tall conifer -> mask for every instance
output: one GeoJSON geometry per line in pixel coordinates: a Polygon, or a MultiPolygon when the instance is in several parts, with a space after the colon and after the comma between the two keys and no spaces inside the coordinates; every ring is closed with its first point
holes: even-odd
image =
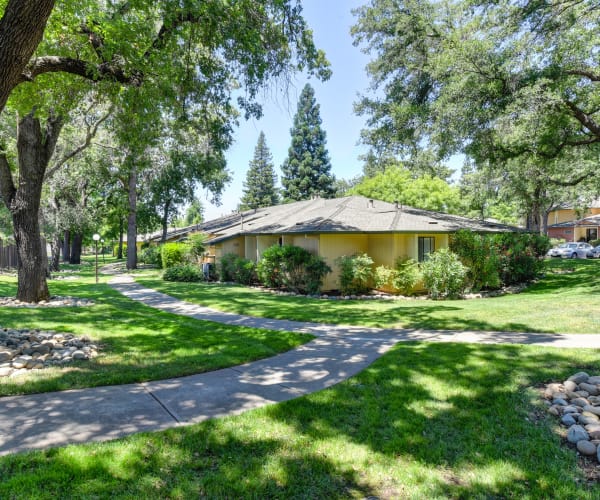
{"type": "Polygon", "coordinates": [[[249,161],[249,168],[244,186],[243,195],[241,199],[240,208],[244,210],[269,206],[278,204],[279,198],[275,185],[276,181],[272,156],[267,146],[264,133],[261,131],[255,148],[253,160],[249,161]]]}
{"type": "Polygon", "coordinates": [[[328,152],[326,148],[326,133],[321,127],[320,109],[316,101],[313,88],[308,83],[302,91],[299,101],[293,127],[290,131],[292,138],[287,157],[282,167],[283,198],[287,201],[296,201],[308,199],[314,195],[326,197],[333,197],[335,192],[334,185],[334,178],[331,172],[331,166],[328,152]]]}

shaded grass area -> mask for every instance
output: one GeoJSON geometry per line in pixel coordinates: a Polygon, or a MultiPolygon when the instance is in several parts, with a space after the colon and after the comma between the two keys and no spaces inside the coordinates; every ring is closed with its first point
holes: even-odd
{"type": "Polygon", "coordinates": [[[225,311],[262,317],[341,324],[419,329],[508,331],[560,333],[600,333],[600,317],[597,313],[600,309],[600,260],[553,260],[546,263],[548,271],[543,279],[520,294],[484,299],[436,301],[425,300],[369,301],[337,301],[275,295],[255,289],[232,285],[213,283],[180,283],[166,282],[160,279],[158,271],[140,273],[135,279],[141,284],[179,298],[225,311]],[[575,272],[560,274],[554,271],[571,270],[575,272]]]}
{"type": "MultiPolygon", "coordinates": [[[[77,279],[72,281],[51,280],[49,284],[52,295],[65,295],[94,300],[95,305],[86,307],[40,308],[16,308],[0,307],[0,327],[11,328],[37,328],[88,336],[101,345],[101,355],[93,360],[73,363],[62,369],[52,367],[33,371],[15,378],[0,378],[0,396],[51,391],[154,380],[209,371],[275,355],[309,341],[312,336],[251,328],[227,326],[161,312],[126,298],[103,282],[95,284],[92,266],[82,266],[77,279]]],[[[0,296],[14,296],[16,287],[14,277],[0,276],[0,296]]]]}
{"type": "Polygon", "coordinates": [[[341,384],[315,394],[232,417],[162,432],[141,434],[108,443],[77,446],[0,458],[0,498],[269,498],[460,498],[591,499],[600,497],[599,486],[587,485],[576,465],[576,452],[561,444],[555,420],[548,418],[533,386],[552,380],[561,380],[578,370],[600,373],[598,352],[578,350],[557,350],[518,346],[410,343],[401,344],[358,375],[341,384]]]}

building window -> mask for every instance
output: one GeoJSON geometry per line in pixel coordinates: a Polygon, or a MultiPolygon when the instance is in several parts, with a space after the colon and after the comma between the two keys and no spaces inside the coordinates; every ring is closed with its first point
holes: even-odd
{"type": "Polygon", "coordinates": [[[589,243],[589,241],[598,239],[598,229],[596,228],[588,228],[586,231],[586,239],[589,243]]]}
{"type": "Polygon", "coordinates": [[[435,250],[435,237],[418,237],[418,261],[421,262],[427,260],[429,254],[433,253],[435,250]]]}

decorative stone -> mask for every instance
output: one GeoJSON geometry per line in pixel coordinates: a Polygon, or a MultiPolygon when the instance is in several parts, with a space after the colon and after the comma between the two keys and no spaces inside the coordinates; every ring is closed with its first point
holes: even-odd
{"type": "Polygon", "coordinates": [[[569,427],[576,424],[577,422],[573,416],[572,414],[564,414],[561,419],[561,423],[566,426],[569,427]]]}
{"type": "Polygon", "coordinates": [[[563,385],[566,391],[570,391],[573,392],[577,390],[578,390],[578,384],[571,380],[568,380],[564,382],[563,385]]]}
{"type": "Polygon", "coordinates": [[[587,391],[579,390],[580,391],[576,391],[574,394],[578,396],[578,397],[587,398],[589,397],[589,393],[587,391]]]}
{"type": "Polygon", "coordinates": [[[553,405],[549,409],[548,407],[548,412],[553,415],[558,416],[560,415],[558,408],[558,407],[553,405]]]}
{"type": "Polygon", "coordinates": [[[596,445],[590,442],[591,441],[582,440],[577,442],[577,449],[582,455],[591,456],[596,455],[597,451],[597,449],[596,445]]]}
{"type": "Polygon", "coordinates": [[[568,413],[578,413],[581,411],[581,407],[573,406],[574,405],[569,405],[563,408],[563,413],[567,414],[568,413]]]}
{"type": "Polygon", "coordinates": [[[13,372],[13,368],[9,367],[3,367],[1,368],[0,369],[0,377],[4,377],[11,376],[9,375],[13,372]]]}
{"type": "Polygon", "coordinates": [[[589,405],[589,401],[587,399],[583,398],[575,398],[570,401],[571,405],[582,407],[582,408],[589,405]]]}
{"type": "Polygon", "coordinates": [[[592,376],[588,378],[587,383],[589,384],[600,385],[600,376],[592,376]]]}
{"type": "Polygon", "coordinates": [[[578,425],[574,425],[569,428],[567,435],[567,440],[572,443],[576,444],[578,442],[582,440],[589,440],[589,436],[586,430],[582,426],[578,425]]]}
{"type": "Polygon", "coordinates": [[[568,405],[568,403],[565,399],[561,398],[556,398],[552,400],[553,405],[566,406],[568,405]]]}
{"type": "Polygon", "coordinates": [[[591,405],[595,406],[599,406],[600,404],[600,397],[598,396],[590,396],[588,399],[591,405]]]}
{"type": "Polygon", "coordinates": [[[592,384],[587,383],[583,383],[579,384],[579,389],[587,392],[592,396],[596,396],[600,394],[600,391],[599,391],[597,386],[592,384]]]}
{"type": "Polygon", "coordinates": [[[600,423],[600,419],[595,415],[591,413],[587,412],[584,412],[579,416],[578,421],[581,425],[594,424],[600,423]]]}
{"type": "Polygon", "coordinates": [[[87,355],[82,351],[81,350],[77,350],[72,353],[72,358],[78,360],[87,359],[87,355]]]}
{"type": "Polygon", "coordinates": [[[586,412],[587,412],[600,416],[600,407],[598,407],[590,405],[587,405],[583,407],[583,411],[586,412]]]}
{"type": "Polygon", "coordinates": [[[571,381],[576,382],[574,383],[579,384],[583,382],[587,382],[589,378],[589,374],[585,372],[579,372],[569,377],[568,380],[571,381]]]}

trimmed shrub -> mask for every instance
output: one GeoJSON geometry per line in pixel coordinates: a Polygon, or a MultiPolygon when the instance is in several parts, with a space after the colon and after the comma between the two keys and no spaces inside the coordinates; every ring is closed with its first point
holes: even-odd
{"type": "Polygon", "coordinates": [[[497,248],[492,237],[476,233],[469,230],[460,230],[450,237],[450,250],[459,256],[462,263],[468,268],[467,279],[467,284],[470,289],[476,291],[483,289],[495,289],[501,287],[500,270],[500,262],[497,248]]]}
{"type": "Polygon", "coordinates": [[[274,288],[285,288],[291,291],[299,293],[315,294],[319,292],[324,276],[332,270],[321,257],[313,255],[307,249],[291,245],[285,245],[280,247],[276,245],[265,250],[257,266],[257,273],[260,280],[264,285],[274,288]]]}
{"type": "Polygon", "coordinates": [[[204,278],[202,271],[199,267],[191,264],[177,264],[167,268],[163,274],[163,280],[181,282],[193,282],[202,281],[204,278]]]}
{"type": "Polygon", "coordinates": [[[395,263],[395,270],[396,272],[392,279],[392,287],[400,293],[407,295],[411,294],[413,292],[414,288],[421,279],[421,275],[418,262],[413,259],[406,257],[399,257],[395,263]]]}
{"type": "Polygon", "coordinates": [[[234,276],[234,281],[235,281],[241,284],[248,285],[256,283],[257,279],[256,270],[256,264],[251,260],[240,257],[236,257],[233,262],[234,276]]]}
{"type": "Polygon", "coordinates": [[[161,246],[161,261],[163,269],[167,269],[176,265],[182,264],[185,262],[188,251],[189,248],[187,244],[181,243],[171,242],[173,243],[166,243],[161,246]]]}
{"type": "Polygon", "coordinates": [[[158,246],[149,246],[142,251],[139,256],[140,262],[147,264],[156,266],[160,268],[162,264],[161,253],[161,248],[158,246]]]}
{"type": "Polygon", "coordinates": [[[235,254],[231,253],[227,253],[222,256],[218,261],[217,266],[217,272],[220,281],[227,282],[235,281],[235,260],[240,257],[235,254]]]}
{"type": "Polygon", "coordinates": [[[344,295],[361,294],[366,293],[373,289],[375,282],[375,273],[373,269],[373,259],[365,253],[362,254],[356,254],[352,256],[342,256],[336,259],[336,263],[340,269],[340,274],[339,278],[340,286],[340,292],[344,295]]]}
{"type": "Polygon", "coordinates": [[[457,255],[446,248],[443,248],[429,255],[429,259],[421,264],[421,269],[424,285],[432,299],[449,298],[458,298],[464,293],[468,269],[464,266],[457,255]]]}

